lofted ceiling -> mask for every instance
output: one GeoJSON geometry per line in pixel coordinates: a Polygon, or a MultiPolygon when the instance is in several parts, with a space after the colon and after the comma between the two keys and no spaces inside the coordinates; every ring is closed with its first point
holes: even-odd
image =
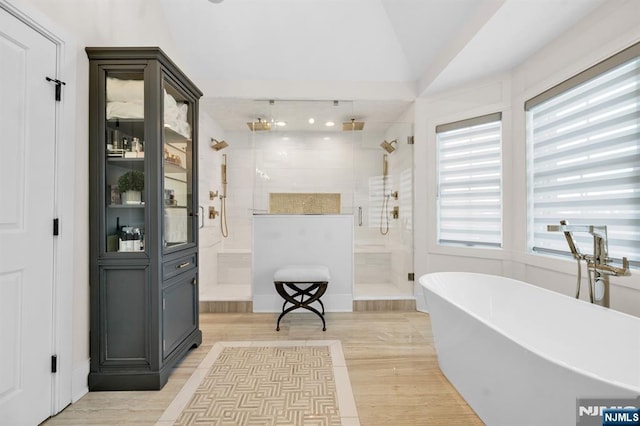
{"type": "MultiPolygon", "coordinates": [[[[274,108],[263,100],[272,99],[352,99],[351,116],[373,122],[386,116],[386,121],[391,121],[416,98],[493,74],[508,71],[602,4],[602,0],[217,0],[161,0],[170,34],[194,78],[206,90],[201,107],[228,129],[238,130],[247,121],[272,114],[274,108]]],[[[301,121],[315,114],[316,103],[306,102],[288,110],[288,121],[301,121]]],[[[345,120],[349,114],[343,113],[340,119],[345,120]]]]}
{"type": "MultiPolygon", "coordinates": [[[[395,120],[399,111],[416,99],[492,75],[509,71],[603,4],[612,0],[22,0],[34,5],[77,34],[85,45],[157,45],[163,48],[203,91],[202,108],[226,129],[246,127],[245,122],[272,111],[264,106],[266,100],[348,100],[352,101],[350,115],[365,120],[380,117],[395,120]]],[[[317,102],[300,102],[290,110],[308,118],[317,102]]]]}

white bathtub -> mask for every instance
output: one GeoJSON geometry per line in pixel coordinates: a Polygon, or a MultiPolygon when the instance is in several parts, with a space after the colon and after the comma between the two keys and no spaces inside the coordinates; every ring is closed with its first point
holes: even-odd
{"type": "Polygon", "coordinates": [[[490,275],[452,272],[423,275],[420,279],[430,315],[440,369],[484,422],[488,425],[576,425],[577,398],[633,398],[640,395],[640,319],[578,300],[516,280],[490,275]]]}

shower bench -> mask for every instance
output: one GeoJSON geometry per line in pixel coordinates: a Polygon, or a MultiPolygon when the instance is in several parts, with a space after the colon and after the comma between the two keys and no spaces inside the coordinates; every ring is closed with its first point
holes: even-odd
{"type": "Polygon", "coordinates": [[[325,312],[323,303],[320,299],[326,291],[330,276],[329,270],[326,266],[318,265],[289,265],[277,269],[274,275],[274,281],[275,287],[278,293],[284,300],[281,313],[278,318],[276,331],[280,330],[280,321],[288,313],[300,308],[309,310],[317,315],[322,320],[323,326],[323,331],[326,331],[326,325],[324,317],[325,312]],[[322,313],[310,305],[315,302],[319,302],[322,313]],[[292,306],[285,308],[289,302],[292,306]]]}

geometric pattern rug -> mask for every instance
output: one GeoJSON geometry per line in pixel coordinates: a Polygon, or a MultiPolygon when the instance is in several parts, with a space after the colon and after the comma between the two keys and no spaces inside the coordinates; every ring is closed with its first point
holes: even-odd
{"type": "Polygon", "coordinates": [[[340,341],[334,340],[316,341],[217,342],[155,425],[159,426],[178,425],[261,426],[265,425],[356,426],[359,422],[340,341]]]}

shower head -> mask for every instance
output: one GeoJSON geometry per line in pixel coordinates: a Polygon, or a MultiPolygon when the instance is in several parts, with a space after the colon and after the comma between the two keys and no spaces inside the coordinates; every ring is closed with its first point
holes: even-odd
{"type": "Polygon", "coordinates": [[[345,131],[362,131],[364,127],[365,122],[360,122],[354,121],[356,120],[352,118],[350,122],[346,122],[342,124],[342,130],[345,131]]]}
{"type": "Polygon", "coordinates": [[[264,121],[260,118],[258,118],[257,121],[253,122],[247,122],[247,126],[249,127],[251,131],[262,131],[271,130],[271,123],[266,121],[264,121]]]}
{"type": "Polygon", "coordinates": [[[395,139],[390,142],[388,142],[385,140],[379,145],[388,153],[392,153],[396,148],[391,144],[397,144],[397,139],[395,139]]]}
{"type": "Polygon", "coordinates": [[[225,140],[219,141],[215,140],[217,139],[211,138],[211,148],[215,150],[216,151],[218,151],[227,147],[229,145],[228,144],[225,140]]]}

